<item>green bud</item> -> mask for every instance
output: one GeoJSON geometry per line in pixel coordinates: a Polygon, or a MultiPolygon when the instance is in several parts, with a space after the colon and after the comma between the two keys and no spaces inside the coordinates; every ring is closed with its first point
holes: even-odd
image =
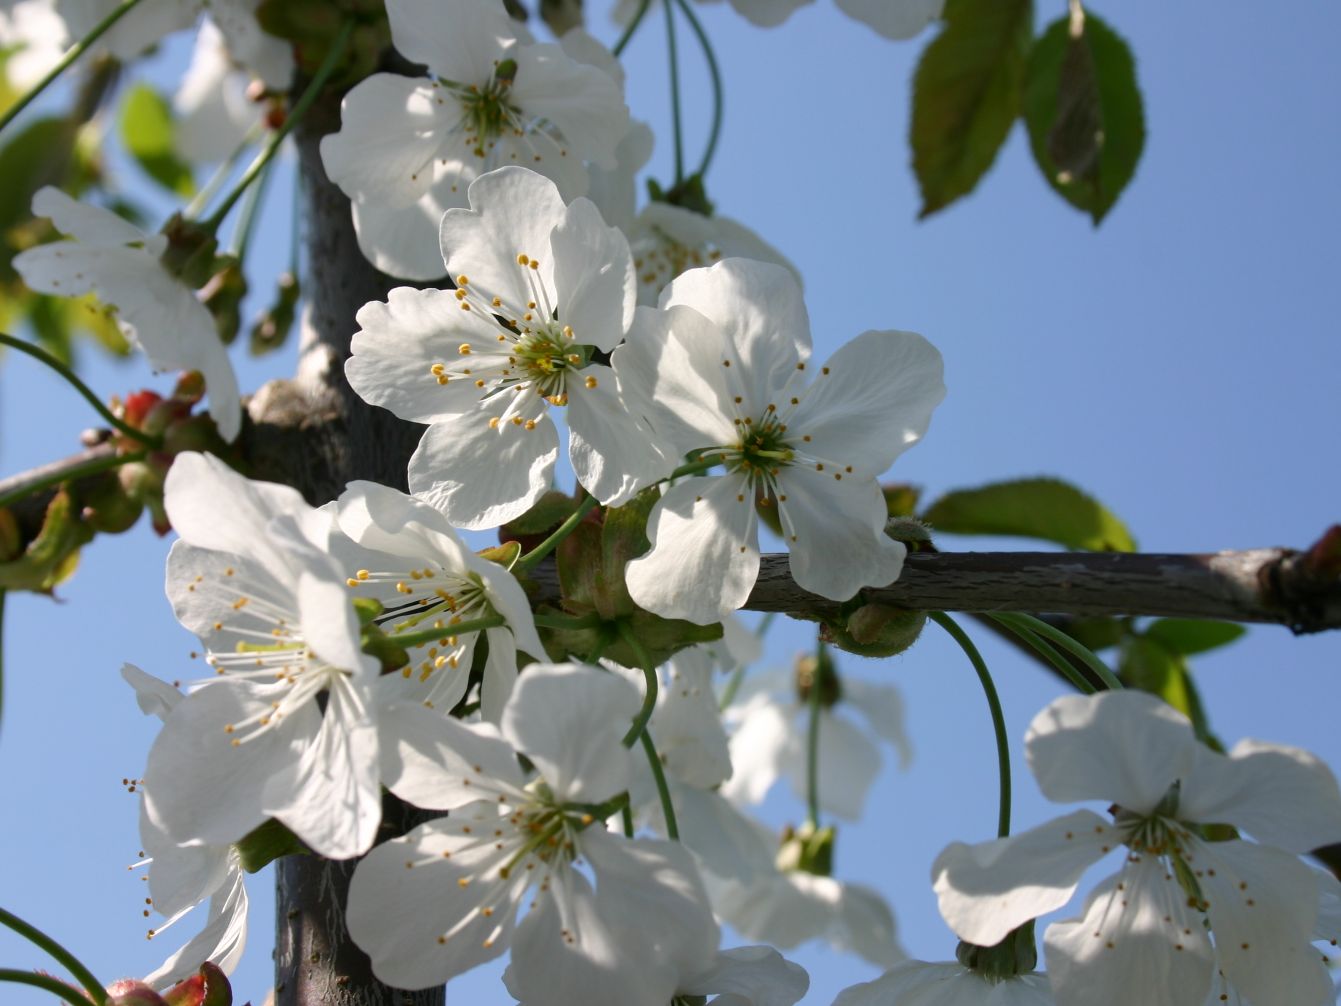
{"type": "Polygon", "coordinates": [[[871,603],[861,606],[848,617],[846,624],[826,623],[821,632],[822,637],[845,651],[872,658],[889,657],[905,651],[917,640],[926,622],[926,614],[888,605],[871,603]]]}
{"type": "Polygon", "coordinates": [[[915,552],[924,550],[923,546],[930,545],[932,540],[929,527],[923,522],[913,517],[891,517],[886,522],[885,531],[886,535],[905,544],[910,552],[915,552]]]}
{"type": "Polygon", "coordinates": [[[517,64],[515,59],[508,58],[499,62],[496,66],[494,72],[494,79],[504,83],[511,84],[515,79],[517,71],[517,64]]]}
{"type": "Polygon", "coordinates": [[[841,682],[831,655],[825,650],[821,649],[819,657],[809,654],[798,657],[794,666],[794,678],[796,686],[798,701],[801,705],[808,705],[812,688],[819,687],[820,691],[819,702],[825,708],[830,708],[842,698],[841,682]]]}
{"type": "Polygon", "coordinates": [[[216,272],[217,241],[213,231],[196,221],[186,220],[178,213],[172,216],[162,228],[162,232],[168,239],[168,244],[160,259],[166,270],[182,280],[189,287],[197,289],[205,285],[216,272]]]}
{"type": "Polygon", "coordinates": [[[241,325],[241,304],[248,291],[248,286],[239,261],[234,256],[220,256],[215,264],[220,267],[200,289],[200,299],[214,319],[220,339],[227,345],[235,340],[241,325]]]}
{"type": "Polygon", "coordinates": [[[979,973],[990,982],[996,982],[1031,972],[1037,967],[1037,956],[1034,931],[1034,921],[1031,920],[1010,933],[999,943],[988,948],[961,941],[956,949],[956,957],[961,964],[979,973]]]}
{"type": "Polygon", "coordinates": [[[283,345],[292,330],[296,317],[297,305],[301,297],[301,287],[293,273],[285,272],[279,277],[276,300],[265,310],[252,327],[249,338],[249,352],[255,356],[263,355],[283,345]]]}
{"type": "Polygon", "coordinates": [[[211,962],[207,961],[202,964],[198,973],[182,981],[164,994],[163,1001],[169,1006],[232,1006],[231,987],[225,974],[219,967],[211,962]]]}
{"type": "Polygon", "coordinates": [[[832,826],[817,828],[808,821],[799,828],[785,827],[778,852],[774,863],[781,872],[803,872],[821,876],[830,876],[832,872],[834,848],[837,833],[832,826]]]}

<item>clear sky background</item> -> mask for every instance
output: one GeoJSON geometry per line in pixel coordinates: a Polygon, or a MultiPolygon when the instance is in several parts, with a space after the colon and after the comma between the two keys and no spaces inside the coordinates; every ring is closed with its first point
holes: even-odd
{"type": "MultiPolygon", "coordinates": [[[[720,211],[750,225],[794,260],[804,276],[818,359],[867,328],[915,329],[943,351],[949,392],[924,439],[889,474],[938,492],[1013,477],[1055,473],[1088,490],[1125,519],[1146,551],[1192,551],[1309,544],[1341,516],[1339,278],[1341,98],[1341,6],[1313,1],[1274,14],[1259,4],[1128,0],[1094,7],[1132,43],[1146,102],[1148,141],[1137,178],[1098,231],[1042,182],[1019,126],[977,194],[920,224],[906,138],[912,68],[929,37],[891,44],[820,0],[775,30],[754,29],[723,3],[699,7],[725,69],[728,118],[708,188],[720,211]]],[[[59,936],[105,980],[147,972],[194,931],[195,919],[147,944],[143,884],[125,869],[137,853],[136,802],[120,781],[140,773],[157,724],[141,717],[117,670],[127,659],[164,678],[191,677],[194,639],[176,625],[161,590],[166,545],[142,523],[129,535],[97,540],[56,600],[11,594],[5,624],[5,699],[0,758],[7,794],[0,820],[0,903],[59,936]]],[[[892,901],[906,949],[921,959],[948,959],[956,943],[936,914],[928,866],[946,842],[994,836],[996,780],[990,726],[970,668],[932,627],[912,651],[887,663],[842,657],[841,670],[901,686],[916,760],[907,773],[887,769],[874,786],[865,823],[840,829],[836,876],[873,883],[892,901]]],[[[1341,637],[1292,638],[1285,628],[1257,627],[1233,647],[1195,662],[1214,728],[1229,742],[1248,735],[1304,746],[1341,765],[1336,679],[1341,673],[1341,637]]],[[[29,360],[7,356],[0,365],[0,471],[7,474],[76,450],[79,430],[95,421],[78,399],[29,360]]],[[[1061,690],[1052,676],[984,640],[1016,742],[1017,831],[1055,813],[1036,793],[1018,743],[1030,718],[1061,690]]],[[[671,155],[662,21],[651,17],[627,52],[629,105],[659,136],[652,171],[667,182],[671,155]]],[[[252,879],[252,943],[234,981],[239,1002],[262,1002],[270,980],[270,878],[252,879]]],[[[811,971],[810,1004],[827,1005],[841,988],[877,974],[860,960],[811,945],[789,955],[811,971]]],[[[258,287],[288,261],[288,181],[274,183],[252,273],[258,287]]],[[[103,395],[172,383],[150,375],[142,356],[115,363],[85,352],[83,374],[103,395]]],[[[688,161],[696,162],[710,109],[705,75],[684,31],[688,161]]],[[[451,983],[449,1002],[508,1002],[494,971],[451,983]]],[[[292,371],[291,350],[255,363],[234,349],[245,389],[292,371]]],[[[804,626],[776,625],[765,663],[783,665],[811,644],[804,626]]],[[[171,39],[150,69],[160,83],[181,73],[189,43],[171,39]]],[[[29,967],[46,963],[24,943],[0,934],[0,966],[29,967]]],[[[801,821],[805,809],[783,793],[764,808],[771,822],[801,821]]],[[[605,0],[591,2],[592,30],[613,41],[605,0]]],[[[943,548],[1032,547],[1025,542],[943,540],[943,548]]],[[[3,1001],[23,1006],[49,998],[9,987],[3,1001]]],[[[1040,24],[1065,13],[1059,0],[1041,4],[1040,24]]],[[[126,166],[124,184],[144,188],[126,166]]]]}

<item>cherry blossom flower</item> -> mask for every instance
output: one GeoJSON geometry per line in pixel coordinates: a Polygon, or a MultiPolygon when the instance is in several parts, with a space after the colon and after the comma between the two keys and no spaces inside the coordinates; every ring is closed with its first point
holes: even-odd
{"type": "Polygon", "coordinates": [[[1059,1004],[1201,1003],[1217,970],[1255,1006],[1301,1006],[1332,1001],[1333,990],[1320,956],[1310,945],[1319,912],[1318,882],[1296,855],[1341,839],[1341,794],[1328,768],[1300,749],[1245,739],[1224,756],[1199,745],[1187,719],[1151,695],[1128,692],[1060,698],[1035,717],[1026,739],[1029,763],[1045,795],[1054,800],[1102,800],[1112,802],[1112,819],[1081,809],[1016,836],[972,846],[954,842],[941,853],[932,869],[942,914],[960,937],[977,945],[992,946],[1016,926],[1068,902],[1086,868],[1114,850],[1123,852],[1122,868],[1090,893],[1080,917],[1051,925],[1045,936],[1048,969],[1059,1004]],[[1227,824],[1258,839],[1209,840],[1204,827],[1227,824]]]}
{"type": "Polygon", "coordinates": [[[626,566],[628,589],[635,602],[653,613],[707,625],[743,605],[759,569],[756,497],[776,508],[790,553],[791,576],[807,591],[844,601],[862,587],[892,583],[901,569],[906,547],[885,535],[886,506],[876,479],[901,452],[919,440],[944,392],[941,356],[923,337],[909,332],[868,331],[840,349],[809,383],[811,346],[807,315],[795,279],[782,267],[741,259],[730,259],[680,275],[663,292],[660,311],[639,308],[624,367],[649,387],[660,410],[653,421],[678,451],[721,461],[725,475],[683,480],[665,492],[649,517],[650,552],[626,566]]]}
{"type": "Polygon", "coordinates": [[[163,267],[160,258],[168,243],[165,235],[145,233],[109,210],[79,202],[54,187],[45,186],[34,195],[32,213],[51,219],[56,228],[77,240],[59,241],[31,248],[14,257],[14,266],[32,290],[71,298],[94,291],[105,304],[116,308],[117,322],[127,338],[143,348],[154,368],[196,370],[204,376],[210,399],[210,411],[224,440],[234,440],[241,427],[241,404],[236,376],[209,312],[191,291],[163,267]]]}
{"type": "Polygon", "coordinates": [[[909,961],[896,965],[876,980],[851,986],[841,991],[832,1006],[1053,1006],[1054,1002],[1046,976],[1034,973],[994,981],[956,962],[936,963],[909,961]]]}
{"type": "MultiPolygon", "coordinates": [[[[387,613],[379,619],[387,630],[408,631],[435,626],[443,629],[444,639],[411,648],[411,661],[402,672],[405,688],[395,689],[397,678],[384,679],[378,683],[390,697],[411,699],[446,711],[453,708],[465,694],[479,632],[455,633],[453,625],[501,613],[507,620],[504,625],[484,631],[489,650],[481,687],[481,711],[485,719],[497,723],[517,678],[517,646],[536,659],[546,656],[525,594],[515,578],[502,567],[471,552],[437,509],[400,492],[371,482],[355,482],[342,494],[336,510],[339,527],[362,550],[349,558],[372,565],[349,569],[348,585],[360,596],[371,597],[383,604],[387,613]]],[[[338,546],[335,555],[345,558],[338,546]]]]}
{"type": "Polygon", "coordinates": [[[321,154],[328,175],[351,198],[360,248],[380,270],[406,279],[431,280],[447,274],[438,255],[438,225],[445,208],[464,206],[468,186],[475,177],[506,164],[524,165],[553,179],[566,200],[585,194],[588,182],[584,160],[614,168],[616,146],[628,129],[628,113],[619,85],[605,71],[574,59],[558,44],[531,44],[497,0],[387,0],[393,44],[409,61],[428,65],[431,77],[418,79],[380,72],[360,82],[342,101],[342,130],[322,139],[321,154]]]}
{"type": "Polygon", "coordinates": [[[336,860],[360,854],[370,846],[380,819],[379,744],[374,688],[379,672],[377,661],[361,652],[360,628],[343,574],[323,541],[334,531],[331,515],[310,509],[293,488],[243,479],[211,456],[187,453],[177,456],[165,482],[165,505],[180,538],[168,557],[168,593],[180,622],[202,639],[215,676],[197,687],[170,712],[148,758],[145,805],[151,819],[179,844],[226,844],[237,840],[270,817],[278,818],[314,850],[336,860]]]}
{"type": "Polygon", "coordinates": [[[550,410],[566,406],[570,461],[580,483],[603,504],[618,505],[672,469],[675,458],[660,448],[638,405],[629,403],[619,371],[626,348],[617,348],[630,326],[635,306],[632,261],[623,235],[604,224],[593,204],[581,198],[566,206],[553,182],[524,168],[506,167],[478,178],[470,185],[470,210],[450,210],[442,220],[443,253],[457,290],[393,289],[387,303],[373,302],[360,309],[346,374],[357,394],[403,418],[430,425],[409,465],[410,490],[442,510],[455,526],[469,528],[494,527],[526,511],[549,487],[558,451],[558,436],[550,410]],[[599,356],[613,352],[609,366],[599,356]]]}
{"type": "MultiPolygon", "coordinates": [[[[207,0],[145,0],[115,23],[98,41],[97,46],[122,61],[132,60],[160,42],[165,36],[192,26],[207,0]]],[[[64,20],[68,34],[68,44],[81,40],[120,5],[121,0],[56,0],[56,9],[64,20]]]]}
{"type": "MultiPolygon", "coordinates": [[[[819,734],[819,797],[821,810],[851,821],[862,816],[866,796],[881,767],[879,739],[894,746],[902,769],[911,759],[911,747],[905,730],[902,700],[896,686],[869,682],[853,676],[843,676],[836,702],[821,704],[819,734]]],[[[734,802],[761,803],[779,777],[786,777],[798,798],[806,799],[807,750],[805,725],[809,715],[809,705],[798,696],[795,673],[780,671],[751,676],[724,714],[727,724],[734,727],[730,742],[733,775],[721,792],[734,802]]]]}
{"type": "Polygon", "coordinates": [[[351,935],[371,958],[375,975],[398,988],[434,986],[512,947],[508,989],[522,1002],[581,1002],[614,1006],[666,1006],[681,976],[707,969],[716,948],[717,929],[689,854],[673,843],[621,837],[608,833],[600,822],[629,781],[631,755],[619,741],[641,702],[637,691],[617,676],[579,665],[532,665],[521,675],[497,730],[487,724],[468,726],[407,703],[396,707],[403,739],[397,750],[400,771],[387,773],[389,786],[405,800],[452,813],[374,849],[359,865],[351,882],[347,919],[351,935]],[[514,752],[524,752],[538,772],[528,783],[514,752]],[[520,923],[515,920],[527,891],[536,891],[535,902],[520,923]],[[595,885],[576,866],[588,865],[595,885]]]}

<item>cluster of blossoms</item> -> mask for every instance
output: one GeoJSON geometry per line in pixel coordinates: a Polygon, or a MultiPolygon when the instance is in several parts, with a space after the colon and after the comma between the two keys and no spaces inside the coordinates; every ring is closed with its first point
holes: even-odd
{"type": "MultiPolygon", "coordinates": [[[[1013,837],[945,849],[932,870],[943,918],[968,948],[960,965],[906,961],[891,910],[873,889],[831,877],[832,839],[816,816],[860,817],[886,741],[909,759],[897,692],[857,680],[803,706],[794,682],[755,674],[726,701],[715,680],[755,659],[733,616],[759,578],[761,520],[785,545],[795,582],[836,603],[898,578],[908,548],[886,532],[887,505],[877,479],[924,434],[945,391],[940,353],[915,332],[867,330],[816,364],[799,278],[780,253],[738,223],[658,201],[636,213],[633,178],[650,154],[650,131],[629,118],[619,63],[585,32],[539,44],[493,0],[387,0],[391,41],[423,74],[373,73],[345,95],[341,127],[319,145],[325,171],[348,197],[360,249],[379,270],[430,286],[400,286],[358,311],[345,377],[361,399],[426,428],[407,469],[409,493],[361,481],[318,508],[289,487],[244,478],[211,454],[179,453],[165,481],[165,511],[179,537],[168,559],[167,592],[179,621],[202,640],[201,675],[182,687],[125,666],[143,710],[164,720],[142,781],[141,831],[154,907],[171,922],[209,900],[205,928],[145,981],[161,989],[194,972],[203,958],[231,969],[246,941],[245,852],[273,821],[306,850],[334,860],[361,858],[348,893],[347,926],[382,981],[399,988],[429,988],[510,951],[504,984],[519,1003],[660,1006],[721,994],[720,1003],[792,1006],[809,979],[777,952],[818,938],[889,970],[841,994],[837,1005],[1252,1002],[1255,1006],[1319,1006],[1333,991],[1314,941],[1337,933],[1341,887],[1297,857],[1341,838],[1341,796],[1328,769],[1300,750],[1246,741],[1224,756],[1202,745],[1180,716],[1152,697],[1120,693],[1055,701],[1030,726],[1029,762],[1049,798],[1111,801],[1107,817],[1086,809],[1013,837]],[[618,581],[587,614],[535,612],[520,548],[473,552],[458,532],[494,529],[535,512],[553,490],[562,437],[581,497],[554,535],[606,534],[619,512],[639,515],[637,549],[604,548],[618,581]],[[1021,954],[1014,967],[979,966],[974,952],[1004,944],[1071,899],[1083,869],[1112,851],[1124,865],[1089,898],[1079,918],[1047,927],[1045,978],[1021,954]],[[746,812],[781,778],[816,792],[810,824],[779,838],[746,812]],[[437,817],[381,844],[384,792],[437,817]],[[721,628],[721,644],[665,644],[668,621],[721,628]],[[626,647],[564,645],[596,626],[626,647]],[[722,923],[764,945],[719,949],[722,923]],[[640,641],[633,612],[658,626],[640,641]],[[808,748],[798,720],[815,722],[808,748]]],[[[100,297],[157,366],[201,371],[220,434],[231,442],[244,419],[236,380],[209,313],[163,261],[167,239],[45,187],[32,208],[72,238],[24,251],[14,265],[34,291],[100,297]]],[[[255,38],[254,4],[214,2],[181,107],[202,110],[201,150],[251,115],[227,109],[228,80],[239,64],[277,87],[293,69],[255,38]]],[[[940,2],[838,4],[891,37],[908,37],[938,15],[940,2]]],[[[160,33],[195,19],[200,2],[145,3],[160,33]]],[[[778,24],[802,3],[732,0],[753,21],[778,24]]],[[[136,49],[130,18],[104,44],[136,49]]]]}

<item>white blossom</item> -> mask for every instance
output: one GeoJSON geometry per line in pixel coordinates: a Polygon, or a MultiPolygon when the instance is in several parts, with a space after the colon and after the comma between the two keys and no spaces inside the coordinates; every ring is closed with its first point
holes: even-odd
{"type": "Polygon", "coordinates": [[[1317,880],[1296,855],[1341,839],[1341,792],[1326,765],[1299,749],[1245,739],[1223,756],[1198,743],[1186,718],[1149,694],[1126,692],[1060,698],[1035,717],[1026,739],[1029,763],[1045,795],[1057,801],[1102,800],[1112,804],[1112,819],[1082,809],[1018,835],[973,846],[953,842],[938,858],[932,871],[943,917],[962,939],[984,946],[996,944],[1012,929],[1069,901],[1084,870],[1111,852],[1122,852],[1122,867],[1089,894],[1080,917],[1049,926],[1045,938],[1047,965],[1058,1002],[1064,1004],[1182,1004],[1203,1002],[1218,969],[1254,1006],[1313,1006],[1333,999],[1331,981],[1311,941],[1320,908],[1317,880]],[[1209,840],[1202,830],[1205,825],[1230,825],[1258,839],[1209,840]]]}
{"type": "Polygon", "coordinates": [[[566,406],[570,461],[580,483],[603,504],[618,505],[672,469],[674,458],[661,450],[636,401],[630,404],[619,369],[627,347],[618,348],[630,325],[635,305],[632,261],[623,235],[604,224],[592,203],[580,198],[566,206],[553,182],[524,168],[506,167],[478,178],[470,186],[470,210],[450,210],[442,219],[443,253],[457,290],[393,289],[387,303],[373,302],[360,309],[345,374],[359,396],[408,420],[430,424],[409,465],[410,490],[439,508],[460,528],[491,528],[525,512],[549,488],[558,450],[558,434],[550,412],[566,406]],[[596,356],[614,351],[608,366],[596,356]]]}
{"type": "Polygon", "coordinates": [[[402,988],[430,987],[513,948],[506,980],[512,995],[524,1002],[666,1006],[681,976],[707,968],[716,947],[717,929],[689,854],[673,843],[625,839],[606,832],[599,818],[610,812],[608,801],[628,785],[631,756],[619,741],[640,703],[638,692],[616,676],[582,665],[533,665],[523,672],[496,730],[489,724],[464,725],[407,703],[396,708],[404,739],[396,752],[400,773],[387,773],[388,785],[405,800],[452,813],[374,849],[358,866],[351,884],[347,919],[350,931],[383,981],[402,988]],[[528,782],[516,760],[514,747],[534,763],[538,776],[528,782]],[[528,890],[537,896],[520,924],[516,920],[528,890]],[[594,883],[576,866],[589,866],[594,883]]]}
{"type": "MultiPolygon", "coordinates": [[[[866,24],[884,37],[891,39],[906,39],[917,35],[929,24],[941,16],[945,0],[836,0],[837,6],[847,15],[866,24]]],[[[782,24],[796,11],[814,0],[731,0],[731,5],[738,13],[757,26],[772,27],[782,24]]],[[[627,24],[638,8],[641,0],[620,0],[613,17],[618,23],[627,24]]]]}
{"type": "Polygon", "coordinates": [[[191,291],[165,269],[160,260],[168,241],[163,234],[147,234],[108,210],[79,202],[54,187],[45,186],[34,195],[32,213],[51,219],[56,228],[77,240],[54,242],[29,249],[14,257],[13,264],[31,290],[73,298],[93,291],[106,304],[116,308],[117,323],[128,339],[142,347],[154,368],[196,370],[204,376],[210,400],[210,411],[224,440],[234,440],[241,427],[241,404],[236,376],[209,312],[191,291]]]}
{"type": "Polygon", "coordinates": [[[653,420],[680,453],[696,452],[725,466],[724,475],[684,479],[664,493],[649,517],[650,552],[627,565],[628,590],[637,604],[657,614],[707,624],[740,607],[753,587],[759,567],[756,497],[775,507],[790,554],[791,575],[806,591],[844,601],[864,586],[885,585],[899,576],[906,548],[884,534],[886,508],[877,478],[901,452],[919,440],[944,392],[941,356],[923,337],[909,332],[868,331],[843,347],[823,367],[811,368],[809,323],[798,285],[785,268],[743,259],[730,259],[680,275],[663,292],[660,311],[639,307],[625,365],[633,379],[647,383],[660,410],[653,420]]]}
{"type": "Polygon", "coordinates": [[[351,199],[360,248],[380,270],[406,279],[429,280],[446,275],[438,250],[438,224],[446,208],[464,206],[469,183],[480,175],[506,164],[524,165],[553,179],[566,200],[585,194],[587,187],[586,160],[613,169],[616,146],[628,130],[628,113],[618,84],[604,70],[573,59],[559,44],[531,44],[496,0],[387,0],[393,44],[409,61],[427,65],[431,77],[417,79],[379,72],[358,83],[342,101],[342,130],[322,139],[321,154],[328,175],[351,199]]]}
{"type": "Polygon", "coordinates": [[[919,961],[907,961],[895,966],[873,981],[850,986],[840,993],[832,1006],[1054,1006],[1047,977],[1033,972],[995,981],[958,963],[931,963],[919,961]]]}

